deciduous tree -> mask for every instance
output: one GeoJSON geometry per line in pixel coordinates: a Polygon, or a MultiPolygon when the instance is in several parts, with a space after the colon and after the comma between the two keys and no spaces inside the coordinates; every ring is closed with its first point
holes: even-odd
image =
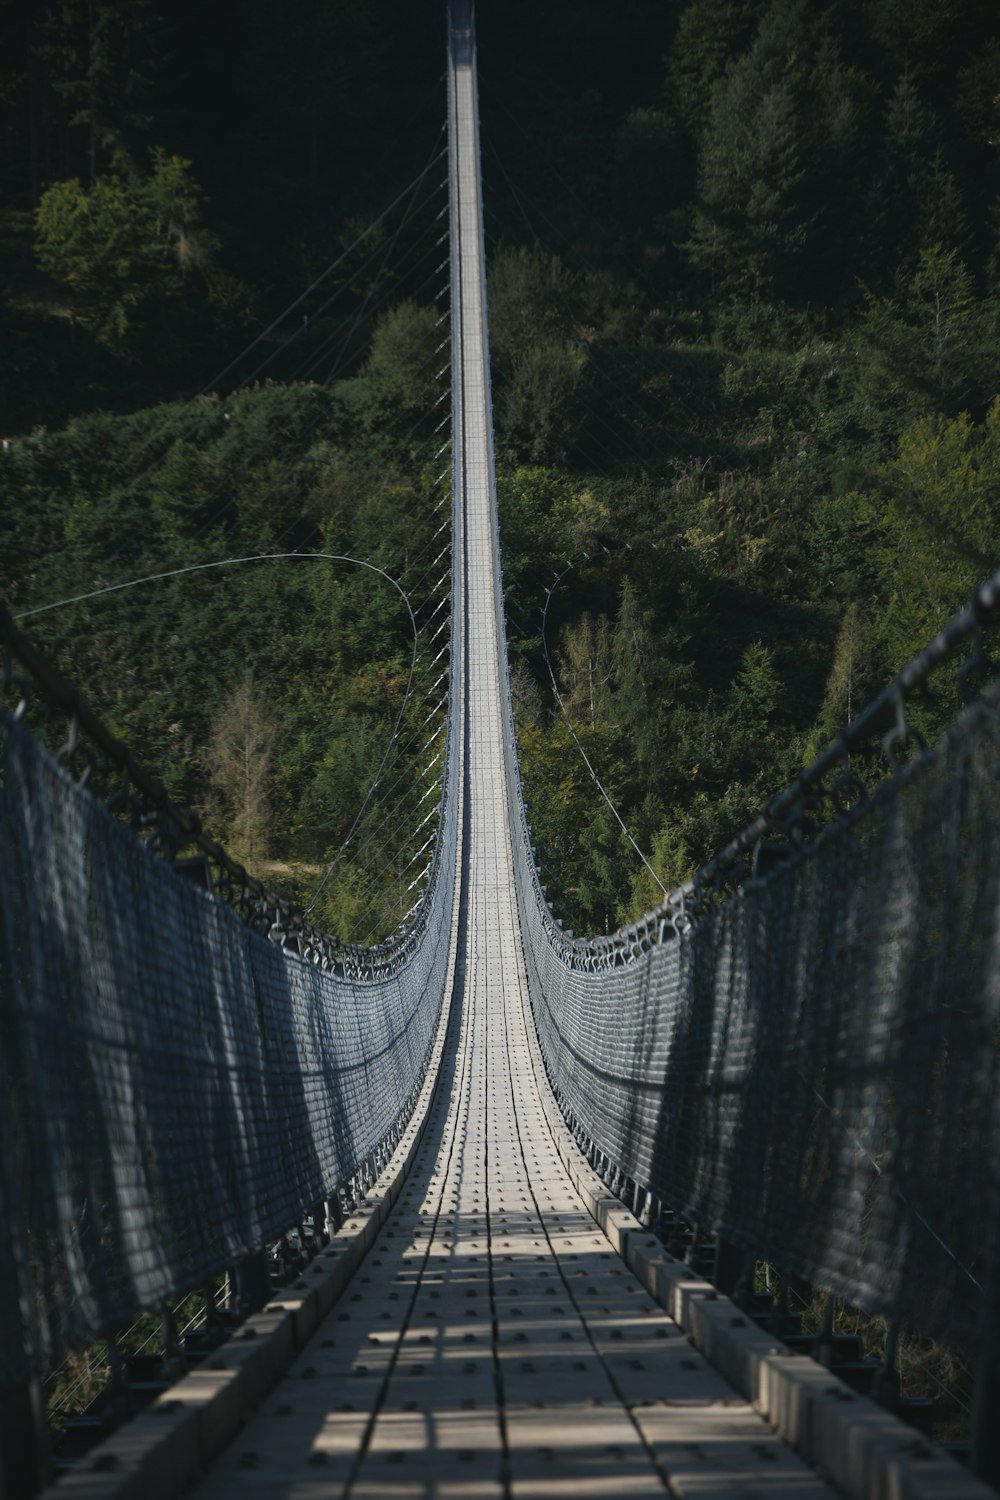
{"type": "Polygon", "coordinates": [[[266,855],[269,820],[269,779],[275,740],[275,730],[254,681],[252,669],[247,667],[238,683],[224,700],[214,720],[209,747],[209,774],[220,803],[229,848],[251,868],[266,855]]]}
{"type": "Polygon", "coordinates": [[[191,163],[157,148],[153,152],[150,173],[143,179],[112,174],[100,175],[89,190],[76,178],[54,184],[43,195],[36,214],[36,252],[39,265],[68,290],[74,315],[106,348],[127,357],[134,353],[137,334],[156,303],[177,307],[185,304],[189,275],[197,269],[203,287],[210,275],[217,239],[202,226],[203,196],[190,171],[191,163]]]}

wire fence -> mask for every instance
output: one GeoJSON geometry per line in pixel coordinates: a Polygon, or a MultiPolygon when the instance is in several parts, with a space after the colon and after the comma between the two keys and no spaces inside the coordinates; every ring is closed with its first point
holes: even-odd
{"type": "MultiPolygon", "coordinates": [[[[563,932],[544,901],[523,810],[514,842],[530,992],[550,1076],[566,1117],[590,1148],[673,1210],[793,1274],[940,1340],[984,1353],[997,1333],[1000,1182],[998,1178],[1000,845],[1000,683],[990,682],[933,749],[921,748],[871,793],[842,797],[852,757],[865,739],[885,740],[891,762],[907,738],[905,701],[943,660],[972,645],[965,669],[984,665],[978,634],[1000,599],[999,575],[799,779],[693,880],[629,930],[583,941],[563,932]],[[830,820],[816,818],[825,785],[830,820]],[[762,849],[777,854],[773,863],[753,857],[762,849]]],[[[512,807],[521,806],[514,749],[508,762],[512,807]]]]}
{"type": "MultiPolygon", "coordinates": [[[[1000,1330],[1000,1048],[1000,756],[1000,689],[981,639],[1000,614],[1000,571],[826,751],[693,878],[638,922],[619,932],[582,940],[563,930],[547,903],[525,813],[508,676],[502,728],[520,918],[530,996],[549,1075],[562,1109],[580,1140],[612,1173],[707,1231],[866,1310],[988,1359],[1000,1330]],[[955,661],[962,711],[933,750],[922,744],[907,707],[944,663],[955,661]],[[857,769],[872,745],[884,755],[883,781],[857,769]]],[[[500,530],[494,518],[494,590],[500,640],[505,640],[500,530]]]]}
{"type": "MultiPolygon", "coordinates": [[[[874,736],[895,761],[908,736],[905,699],[997,613],[998,578],[836,743],[693,881],[628,930],[582,941],[563,932],[544,899],[525,818],[509,693],[502,728],[529,990],[550,1076],[566,1117],[588,1146],[666,1204],[787,1271],[944,1341],[986,1352],[998,1334],[1000,929],[1000,687],[990,683],[934,749],[922,750],[873,793],[851,787],[851,756],[874,736]],[[778,838],[780,852],[767,869],[758,854],[778,838]]],[[[64,764],[43,750],[17,715],[0,720],[0,1225],[0,1388],[48,1370],[66,1353],[207,1280],[291,1227],[390,1140],[421,1082],[445,981],[458,849],[457,733],[461,660],[453,625],[442,810],[424,901],[398,942],[373,950],[330,947],[214,849],[206,851],[256,920],[256,932],[210,890],[177,873],[176,853],[201,835],[108,737],[95,743],[122,778],[115,815],[74,774],[81,736],[96,728],[65,684],[49,683],[71,721],[64,764]]],[[[500,538],[493,530],[498,637],[503,640],[500,538]]]]}
{"type": "Polygon", "coordinates": [[[317,931],[202,835],[197,819],[169,799],[8,620],[4,620],[5,676],[22,694],[17,712],[0,715],[0,1221],[0,1390],[52,1369],[63,1356],[206,1283],[298,1224],[345,1184],[371,1175],[410,1111],[422,1081],[445,985],[452,917],[458,797],[452,736],[443,736],[439,830],[430,847],[426,895],[395,940],[369,949],[350,948],[317,931]],[[25,710],[32,693],[68,725],[62,753],[47,753],[27,724],[25,710]]]}

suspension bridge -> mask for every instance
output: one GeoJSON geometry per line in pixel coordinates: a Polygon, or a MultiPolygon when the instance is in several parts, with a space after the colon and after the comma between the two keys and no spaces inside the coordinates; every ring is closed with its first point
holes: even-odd
{"type": "Polygon", "coordinates": [[[522,798],[507,668],[492,440],[474,38],[469,0],[452,0],[449,42],[453,522],[450,702],[438,832],[426,895],[398,938],[375,949],[344,949],[274,902],[214,845],[212,891],[170,866],[196,832],[8,622],[7,678],[19,662],[49,699],[121,774],[113,814],[12,715],[3,720],[0,1020],[0,1496],[37,1494],[48,1478],[38,1410],[39,1377],[72,1349],[110,1337],[135,1315],[207,1286],[202,1342],[181,1341],[168,1315],[151,1404],[89,1448],[52,1490],[63,1496],[550,1496],[971,1497],[993,1494],[998,1306],[997,1052],[1000,865],[996,689],[986,685],[938,746],[914,757],[874,794],[862,794],[849,757],[875,733],[895,755],[907,739],[906,699],[941,661],[968,649],[966,677],[984,662],[978,639],[1000,596],[995,580],[742,838],[638,925],[600,939],[579,939],[561,929],[544,899],[522,798]],[[899,1387],[892,1345],[901,1326],[967,1349],[977,1370],[971,1470],[924,1437],[899,1387]],[[889,1320],[885,1358],[867,1362],[832,1320],[837,1296],[889,1320]],[[793,1292],[805,1284],[828,1291],[827,1318],[807,1341],[793,1292]],[[264,1248],[295,1236],[294,1271],[272,1286],[264,1248]],[[226,1332],[212,1289],[222,1275],[248,1317],[226,1332]],[[763,1296],[754,1270],[764,1262],[781,1276],[776,1294],[763,1296]],[[809,832],[824,786],[838,816],[809,832]]]}

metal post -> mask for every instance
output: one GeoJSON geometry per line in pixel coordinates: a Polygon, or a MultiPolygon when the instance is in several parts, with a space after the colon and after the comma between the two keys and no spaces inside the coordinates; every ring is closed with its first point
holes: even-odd
{"type": "Polygon", "coordinates": [[[732,1293],[733,1300],[741,1305],[752,1306],[755,1293],[755,1280],[756,1258],[753,1252],[745,1250],[742,1269],[732,1293]]]}
{"type": "Polygon", "coordinates": [[[836,1299],[833,1293],[827,1292],[821,1329],[814,1350],[813,1357],[823,1363],[828,1363],[833,1350],[834,1330],[836,1306],[836,1299]]]}
{"type": "Polygon", "coordinates": [[[973,1473],[990,1485],[1000,1488],[1000,1428],[997,1421],[997,1413],[1000,1409],[1000,1353],[992,1349],[980,1359],[976,1374],[973,1402],[971,1441],[971,1466],[973,1473]]]}
{"type": "Polygon", "coordinates": [[[328,1237],[332,1238],[344,1224],[344,1216],[340,1198],[338,1193],[334,1193],[325,1200],[325,1229],[328,1237]]]}
{"type": "Polygon", "coordinates": [[[179,1378],[185,1371],[186,1363],[173,1312],[168,1304],[162,1304],[160,1312],[161,1332],[163,1343],[163,1365],[165,1377],[172,1380],[179,1378]]]}
{"type": "Polygon", "coordinates": [[[0,1495],[5,1500],[31,1500],[50,1480],[49,1435],[45,1403],[41,1383],[36,1377],[22,1385],[0,1392],[0,1495]]]}
{"type": "Polygon", "coordinates": [[[207,1283],[203,1288],[204,1322],[206,1334],[211,1343],[216,1346],[222,1342],[225,1336],[225,1325],[216,1300],[216,1290],[213,1283],[207,1283]]]}
{"type": "Polygon", "coordinates": [[[875,1379],[874,1388],[874,1398],[884,1405],[894,1405],[900,1394],[900,1388],[896,1368],[900,1324],[898,1320],[892,1320],[888,1325],[884,1355],[875,1379]]]}
{"type": "Polygon", "coordinates": [[[106,1341],[106,1345],[109,1373],[109,1382],[108,1389],[113,1402],[127,1394],[127,1384],[122,1360],[116,1337],[111,1336],[106,1341]]]}
{"type": "Polygon", "coordinates": [[[241,1312],[248,1313],[259,1311],[271,1297],[271,1280],[265,1247],[244,1258],[236,1267],[235,1276],[239,1304],[241,1312]]]}
{"type": "Polygon", "coordinates": [[[696,1222],[690,1226],[691,1230],[690,1240],[687,1246],[684,1258],[685,1263],[693,1268],[698,1245],[700,1238],[700,1227],[696,1222]]]}
{"type": "MultiPolygon", "coordinates": [[[[129,1421],[135,1414],[135,1400],[129,1388],[128,1376],[116,1336],[111,1336],[106,1341],[109,1378],[107,1386],[99,1399],[107,1426],[112,1429],[121,1423],[129,1421]]],[[[4,1492],[0,1483],[0,1496],[4,1492]]]]}
{"type": "Polygon", "coordinates": [[[725,1295],[734,1296],[742,1276],[747,1255],[745,1248],[732,1241],[720,1236],[716,1242],[712,1281],[716,1288],[725,1295]]]}
{"type": "Polygon", "coordinates": [[[684,1245],[684,1222],[680,1216],[675,1213],[669,1238],[667,1242],[667,1248],[670,1254],[679,1259],[683,1259],[684,1245]]]}

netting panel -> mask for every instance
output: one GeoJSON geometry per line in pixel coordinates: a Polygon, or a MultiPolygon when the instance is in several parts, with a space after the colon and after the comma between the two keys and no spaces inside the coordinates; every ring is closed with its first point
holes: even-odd
{"type": "MultiPolygon", "coordinates": [[[[0,1224],[0,1386],[49,1369],[63,1353],[127,1323],[137,1310],[197,1287],[235,1260],[285,1231],[355,1171],[383,1141],[420,1084],[442,998],[447,967],[454,859],[444,860],[423,940],[410,962],[381,982],[339,979],[253,934],[225,905],[175,874],[55,764],[20,725],[0,725],[4,746],[0,810],[0,1224]]],[[[445,810],[444,842],[454,841],[455,796],[445,810]]]]}
{"type": "MultiPolygon", "coordinates": [[[[502,708],[507,789],[529,993],[549,1074],[563,1109],[616,1166],[676,1210],[787,1271],[943,1340],[985,1349],[1000,1332],[1000,1240],[998,1046],[1000,1038],[1000,685],[993,685],[934,750],[888,782],[864,809],[827,830],[809,854],[743,889],[694,930],[617,966],[576,958],[559,931],[540,886],[524,808],[508,682],[502,708]]],[[[495,467],[490,433],[495,595],[499,640],[504,641],[502,570],[495,502],[495,467]]]]}
{"type": "Polygon", "coordinates": [[[1000,1033],[1000,688],[993,686],[931,754],[885,785],[867,811],[826,831],[812,854],[743,890],[694,931],[621,968],[591,974],[566,966],[553,944],[526,838],[519,841],[518,879],[531,995],[547,1065],[563,1107],[624,1172],[706,1228],[714,1228],[781,1266],[872,1310],[895,1316],[941,1340],[977,1343],[989,1337],[996,1300],[998,1228],[998,1044],[1000,1033]]]}

